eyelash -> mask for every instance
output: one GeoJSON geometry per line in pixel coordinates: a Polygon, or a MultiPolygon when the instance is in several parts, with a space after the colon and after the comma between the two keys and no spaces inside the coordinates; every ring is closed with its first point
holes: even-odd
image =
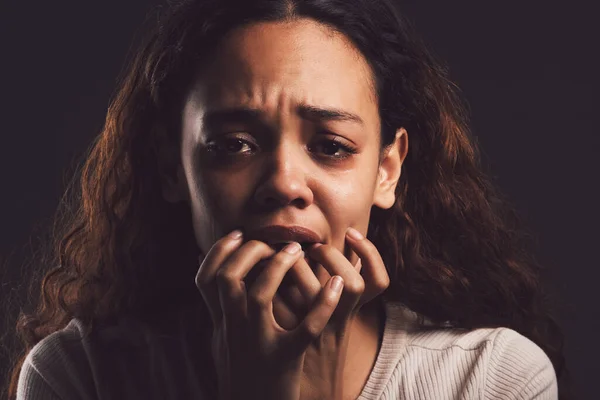
{"type": "MultiPolygon", "coordinates": [[[[344,155],[338,156],[324,155],[324,157],[338,161],[345,159],[358,152],[357,148],[344,142],[338,136],[331,139],[324,139],[319,141],[318,145],[329,145],[333,144],[337,147],[336,152],[340,150],[344,151],[344,155]]],[[[224,152],[218,147],[221,145],[225,145],[229,142],[235,142],[244,144],[250,147],[257,147],[249,141],[239,137],[233,137],[227,138],[217,139],[210,142],[207,146],[207,151],[214,153],[224,152]]],[[[239,155],[244,155],[248,151],[241,153],[225,154],[228,156],[233,157],[239,155]]],[[[308,147],[310,148],[314,148],[314,144],[308,147]]]]}

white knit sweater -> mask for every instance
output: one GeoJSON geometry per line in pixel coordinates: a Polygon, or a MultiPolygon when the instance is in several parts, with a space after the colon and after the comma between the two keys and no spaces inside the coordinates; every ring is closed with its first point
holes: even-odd
{"type": "MultiPolygon", "coordinates": [[[[557,399],[557,386],[555,372],[549,359],[543,351],[531,341],[513,330],[502,328],[467,331],[446,329],[428,329],[416,326],[416,315],[399,304],[387,303],[385,327],[382,345],[374,367],[358,400],[384,399],[388,400],[405,399],[441,400],[446,399],[557,399]]],[[[203,399],[202,389],[197,380],[198,372],[186,348],[185,340],[161,337],[146,338],[133,345],[122,345],[123,341],[114,339],[131,338],[131,325],[120,325],[92,338],[84,338],[82,323],[74,318],[66,328],[47,337],[37,344],[27,356],[19,377],[17,400],[132,399],[203,399]],[[161,359],[160,365],[170,366],[156,373],[147,357],[149,353],[161,359]]]]}

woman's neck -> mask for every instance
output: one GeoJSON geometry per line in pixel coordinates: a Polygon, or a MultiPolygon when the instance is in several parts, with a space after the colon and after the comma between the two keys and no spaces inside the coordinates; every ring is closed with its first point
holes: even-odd
{"type": "Polygon", "coordinates": [[[377,299],[364,306],[342,332],[324,332],[317,341],[307,349],[304,361],[302,400],[309,400],[326,398],[345,399],[356,399],[366,383],[374,365],[381,346],[385,317],[385,309],[381,299],[377,299]]]}

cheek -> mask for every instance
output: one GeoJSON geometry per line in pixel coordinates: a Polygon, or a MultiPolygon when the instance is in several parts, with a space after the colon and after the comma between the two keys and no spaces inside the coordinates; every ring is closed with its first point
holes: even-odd
{"type": "Polygon", "coordinates": [[[340,185],[335,196],[335,200],[331,201],[332,206],[327,208],[327,218],[331,231],[331,244],[343,254],[353,265],[357,260],[357,256],[353,254],[352,249],[346,244],[346,231],[349,226],[357,229],[362,232],[366,233],[370,217],[373,190],[367,185],[359,185],[356,183],[348,183],[350,184],[340,185]]]}
{"type": "Polygon", "coordinates": [[[348,227],[354,227],[360,230],[367,229],[373,198],[374,180],[366,176],[359,180],[355,175],[352,179],[347,178],[338,180],[332,183],[327,193],[327,198],[323,203],[324,212],[330,227],[334,245],[341,250],[344,244],[345,238],[345,232],[348,227]]]}

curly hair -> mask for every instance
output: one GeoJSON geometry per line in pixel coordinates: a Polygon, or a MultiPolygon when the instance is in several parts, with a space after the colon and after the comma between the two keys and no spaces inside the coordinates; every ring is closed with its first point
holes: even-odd
{"type": "Polygon", "coordinates": [[[162,157],[164,139],[175,145],[180,139],[180,116],[183,97],[197,70],[217,47],[220,39],[234,28],[260,21],[276,21],[310,18],[346,35],[361,52],[372,69],[381,121],[382,150],[393,142],[396,129],[403,126],[412,137],[396,193],[397,201],[390,210],[373,209],[367,236],[380,250],[392,282],[384,297],[401,302],[427,320],[467,329],[504,326],[515,330],[538,344],[551,359],[559,380],[564,375],[563,336],[547,305],[546,295],[540,288],[541,267],[531,254],[531,234],[525,230],[510,202],[504,198],[483,169],[477,144],[469,130],[466,108],[455,85],[449,80],[447,70],[423,45],[391,0],[191,0],[174,2],[150,15],[148,31],[120,80],[119,89],[109,106],[104,128],[91,147],[84,165],[74,179],[59,212],[48,263],[38,265],[44,276],[31,312],[21,312],[15,329],[23,345],[13,366],[8,397],[15,398],[17,381],[24,358],[31,348],[46,336],[65,327],[72,318],[79,318],[90,327],[125,314],[141,318],[158,318],[162,310],[177,304],[203,304],[194,283],[199,250],[195,242],[189,205],[166,203],[161,194],[159,170],[173,167],[178,160],[162,157]]]}

